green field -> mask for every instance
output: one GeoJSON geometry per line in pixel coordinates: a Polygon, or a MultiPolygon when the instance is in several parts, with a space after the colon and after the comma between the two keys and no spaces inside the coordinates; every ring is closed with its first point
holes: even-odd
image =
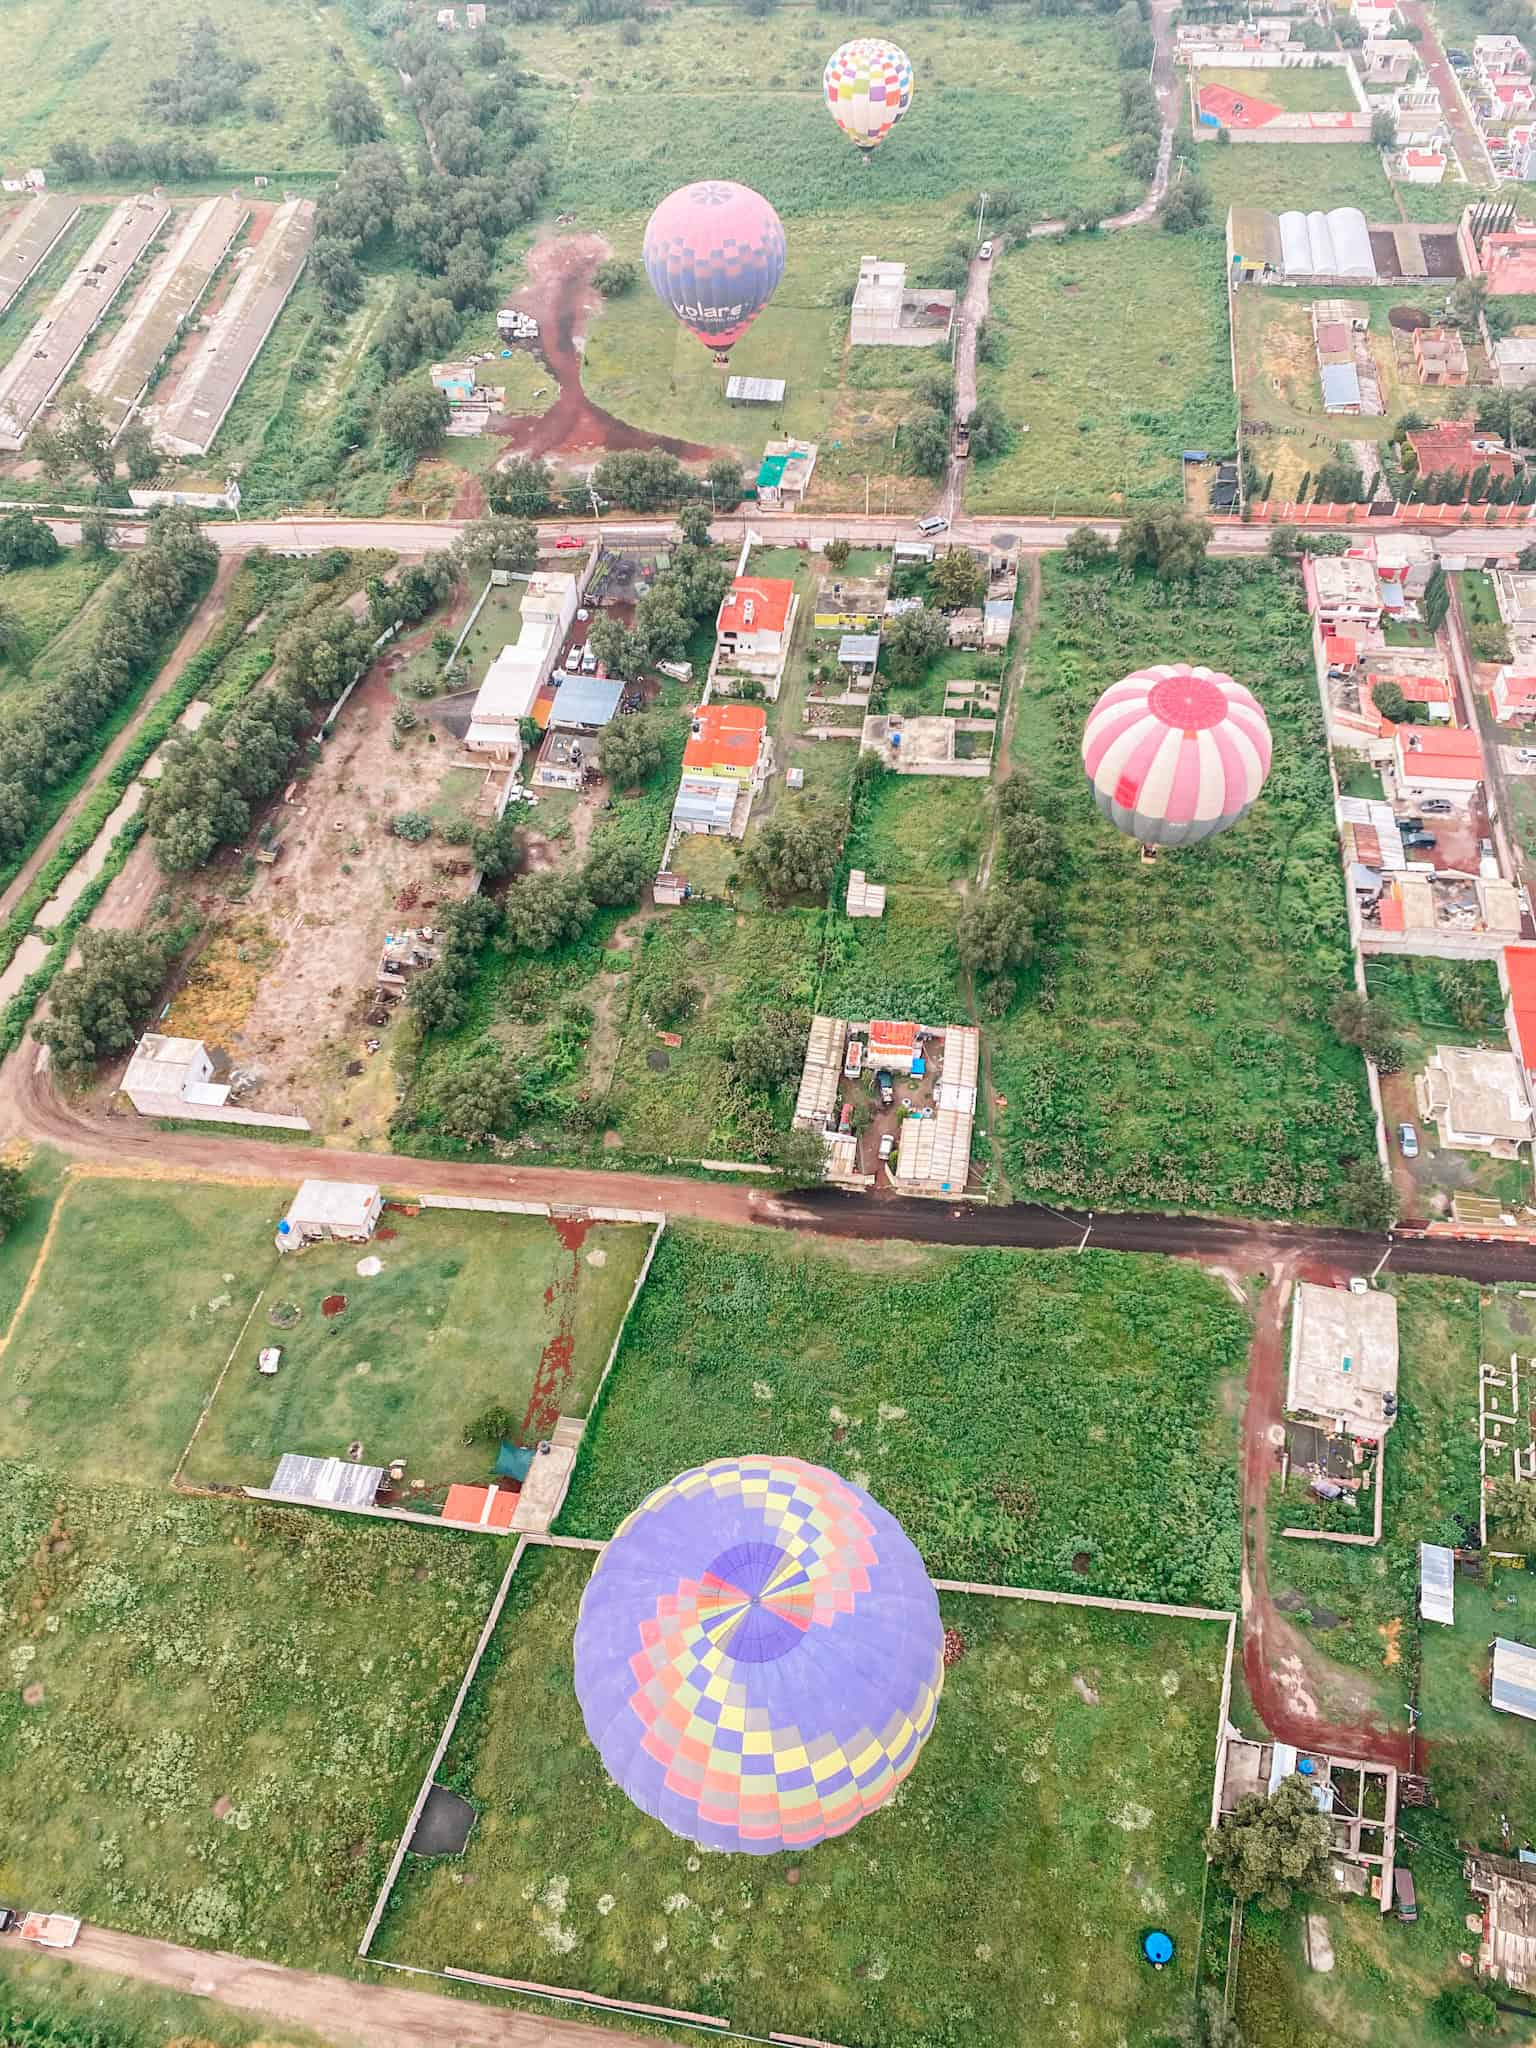
{"type": "Polygon", "coordinates": [[[963,2041],[981,2048],[1013,2048],[1024,2040],[1102,2045],[1172,2039],[1189,2009],[1204,1875],[1201,1850],[1225,1649],[1225,1625],[947,1596],[942,1615],[966,1649],[947,1674],[935,1731],[905,1788],[848,1835],[798,1855],[747,1860],[699,1854],[627,1803],[585,1740],[572,1682],[570,1640],[589,1559],[545,1551],[527,1554],[447,1760],[444,1773],[481,1811],[464,1857],[408,1861],[384,1922],[377,1953],[393,1961],[474,1968],[718,2015],[762,2037],[772,2030],[866,2044],[963,2041]],[[1180,1961],[1159,1975],[1138,1960],[1135,1931],[1150,1920],[1175,1932],[1180,1961]]]}
{"type": "MultiPolygon", "coordinates": [[[[1266,102],[1287,112],[1356,112],[1357,103],[1342,65],[1319,65],[1261,70],[1202,66],[1191,75],[1196,89],[1206,86],[1223,86],[1249,98],[1266,102]]],[[[1284,145],[1240,144],[1239,148],[1285,147],[1284,145]]]]}
{"type": "Polygon", "coordinates": [[[1070,860],[1052,939],[1018,980],[1017,998],[991,1032],[994,1085],[1008,1101],[1000,1120],[1006,1169],[1017,1196],[1045,1194],[1096,1207],[1127,1203],[1287,1215],[1332,1214],[1347,1161],[1375,1158],[1361,1060],[1328,1030],[1327,1006],[1348,975],[1344,915],[1325,748],[1299,580],[1291,570],[1260,564],[1207,566],[1193,589],[1094,573],[1080,576],[1047,562],[1042,613],[1019,690],[1012,758],[1062,803],[1070,860]],[[1100,690],[1142,665],[1176,658],[1209,663],[1250,685],[1264,704],[1274,740],[1274,765],[1265,793],[1240,826],[1195,848],[1165,853],[1151,865],[1098,815],[1080,769],[1081,726],[1100,690]]]}
{"type": "Polygon", "coordinates": [[[942,887],[962,876],[973,876],[989,830],[988,782],[884,774],[861,793],[847,847],[848,863],[887,883],[913,882],[942,887]]]}
{"type": "Polygon", "coordinates": [[[1233,1426],[1223,1406],[1223,1381],[1243,1366],[1248,1319],[1218,1283],[1181,1264],[1108,1255],[963,1254],[896,1245],[836,1246],[743,1232],[673,1228],[662,1242],[581,1456],[560,1526],[567,1533],[604,1538],[652,1487],[683,1468],[751,1446],[828,1465],[873,1488],[910,1533],[936,1576],[1223,1606],[1236,1591],[1237,1535],[1233,1426]]]}
{"type": "Polygon", "coordinates": [[[0,576],[0,605],[18,614],[24,637],[21,645],[9,655],[0,655],[0,695],[27,682],[28,675],[53,640],[76,620],[94,592],[111,575],[115,565],[111,557],[87,557],[78,548],[65,551],[51,566],[13,569],[0,576]]]}
{"type": "Polygon", "coordinates": [[[1278,211],[1293,208],[1328,210],[1338,206],[1360,206],[1370,222],[1392,222],[1400,217],[1394,194],[1400,191],[1410,197],[1417,193],[1434,206],[1421,217],[1455,222],[1457,207],[1449,188],[1395,187],[1388,181],[1378,151],[1366,145],[1220,145],[1213,142],[1200,145],[1194,167],[1212,196],[1211,222],[1222,229],[1228,207],[1250,205],[1278,211]]]}
{"type": "Polygon", "coordinates": [[[94,8],[58,10],[43,0],[12,0],[0,13],[0,70],[14,80],[26,80],[25,94],[8,109],[6,143],[14,158],[45,164],[52,145],[81,139],[93,148],[110,138],[164,132],[141,108],[148,81],[174,71],[180,36],[204,15],[261,70],[244,88],[246,101],[269,95],[277,109],[269,120],[247,107],[188,133],[216,150],[220,170],[328,174],[339,168],[343,154],[322,119],[323,102],[333,80],[349,71],[371,85],[387,121],[398,121],[392,94],[374,67],[370,40],[357,34],[343,6],[301,8],[273,0],[162,0],[151,20],[128,11],[113,15],[94,8]]]}
{"type": "Polygon", "coordinates": [[[283,1452],[343,1456],[355,1440],[373,1463],[403,1456],[431,1502],[453,1479],[479,1479],[495,1457],[495,1442],[466,1448],[463,1431],[486,1409],[499,1405],[520,1418],[519,1443],[548,1435],[558,1414],[583,1416],[611,1348],[650,1236],[637,1226],[555,1226],[542,1218],[392,1210],[369,1252],[383,1259],[382,1274],[358,1277],[359,1246],[317,1244],[272,1274],[262,1309],[245,1333],[185,1470],[188,1484],[266,1484],[283,1452]],[[275,1330],[266,1312],[281,1299],[301,1308],[297,1325],[275,1330]],[[282,1345],[280,1371],[270,1378],[257,1373],[257,1353],[264,1345],[282,1345]],[[346,1309],[325,1317],[320,1304],[339,1293],[346,1309]]]}
{"type": "Polygon", "coordinates": [[[997,399],[1017,432],[1010,452],[973,467],[966,498],[972,510],[1013,509],[1023,504],[1065,513],[1104,511],[1126,502],[1181,498],[1181,454],[1187,448],[1230,451],[1236,434],[1227,339],[1222,245],[1213,235],[1167,236],[1152,228],[1107,236],[1097,234],[1008,247],[994,268],[992,321],[1003,342],[1002,362],[980,372],[980,391],[997,399]]]}
{"type": "Polygon", "coordinates": [[[0,1788],[0,1887],[5,1897],[83,1915],[111,1927],[300,1965],[345,1968],[504,1562],[497,1544],[395,1525],[364,1526],[302,1511],[180,1500],[123,1487],[91,1487],[9,1463],[0,1490],[0,1625],[10,1682],[0,1701],[0,1729],[11,1765],[0,1788]]]}

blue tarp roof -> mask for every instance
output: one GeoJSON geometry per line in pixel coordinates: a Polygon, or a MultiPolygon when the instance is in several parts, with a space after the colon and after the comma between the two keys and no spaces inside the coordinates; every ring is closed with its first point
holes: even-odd
{"type": "Polygon", "coordinates": [[[549,723],[596,728],[606,725],[615,714],[624,686],[620,679],[565,675],[559,679],[549,723]]]}

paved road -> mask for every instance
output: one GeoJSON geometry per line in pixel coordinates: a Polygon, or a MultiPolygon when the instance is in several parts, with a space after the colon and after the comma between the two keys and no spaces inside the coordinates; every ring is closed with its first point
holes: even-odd
{"type": "Polygon", "coordinates": [[[1402,0],[1401,10],[1407,22],[1421,31],[1418,52],[1432,83],[1439,91],[1444,118],[1450,129],[1464,171],[1473,185],[1496,187],[1497,181],[1482,136],[1469,114],[1456,76],[1445,57],[1431,9],[1421,0],[1402,0]]]}

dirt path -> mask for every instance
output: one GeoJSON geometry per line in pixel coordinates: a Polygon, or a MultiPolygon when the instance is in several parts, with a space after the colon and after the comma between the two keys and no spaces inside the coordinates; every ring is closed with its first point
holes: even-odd
{"type": "Polygon", "coordinates": [[[133,718],[103,752],[89,778],[42,840],[8,887],[0,895],[0,920],[8,916],[46,862],[50,859],[98,786],[132,743],[145,718],[176,681],[222,619],[225,596],[241,561],[239,555],[221,555],[214,582],[160,673],[150,687],[133,718]]]}
{"type": "MultiPolygon", "coordinates": [[[[1152,80],[1162,117],[1159,154],[1146,194],[1134,209],[1100,222],[1101,231],[1119,231],[1150,222],[1168,187],[1178,116],[1178,86],[1173,57],[1173,20],[1178,0],[1153,0],[1150,17],[1155,49],[1152,80]]],[[[1065,233],[1065,220],[1052,220],[1036,224],[1029,232],[1034,238],[1065,233]]]]}
{"type": "Polygon", "coordinates": [[[1443,116],[1451,131],[1462,167],[1471,183],[1494,186],[1497,182],[1483,139],[1468,114],[1455,73],[1447,62],[1430,8],[1421,0],[1403,0],[1401,11],[1407,22],[1420,30],[1418,54],[1440,96],[1443,116]]]}
{"type": "Polygon", "coordinates": [[[419,1980],[389,1974],[384,1983],[358,1982],[88,1926],[66,1958],[68,1964],[209,1999],[290,2027],[307,2029],[340,2048],[482,2048],[590,2048],[602,2038],[622,2048],[641,2048],[642,2036],[607,2029],[599,2036],[590,2024],[403,1987],[419,1980]]]}
{"type": "MultiPolygon", "coordinates": [[[[976,368],[978,335],[989,314],[992,259],[983,259],[978,251],[971,259],[966,291],[959,308],[954,353],[954,420],[968,422],[977,402],[976,368]]],[[[967,459],[956,452],[953,441],[938,511],[953,523],[963,505],[967,459]]]]}

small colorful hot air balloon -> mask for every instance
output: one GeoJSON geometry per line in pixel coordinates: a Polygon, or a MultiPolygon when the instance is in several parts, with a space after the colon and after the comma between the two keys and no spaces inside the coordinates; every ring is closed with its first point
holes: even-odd
{"type": "Polygon", "coordinates": [[[653,291],[691,333],[714,350],[716,362],[726,363],[731,349],[767,304],[783,275],[787,250],[783,225],[771,204],[754,190],[728,180],[707,180],[678,189],[657,205],[646,227],[642,256],[653,291]]]}
{"type": "Polygon", "coordinates": [[[899,47],[879,37],[853,39],[839,47],[824,68],[824,89],[831,114],[848,139],[860,149],[867,164],[875,148],[885,140],[911,103],[913,84],[911,61],[899,47]]]}
{"type": "Polygon", "coordinates": [[[1260,795],[1271,766],[1271,739],[1263,710],[1251,691],[1228,676],[1203,667],[1159,665],[1125,677],[1102,694],[1085,724],[1082,758],[1098,809],[1118,830],[1147,846],[1189,846],[1237,823],[1260,795]]]}
{"type": "Polygon", "coordinates": [[[826,1469],[787,1457],[744,1456],[693,1468],[656,1490],[626,1519],[599,1557],[583,1595],[574,1641],[575,1688],[587,1731],[611,1779],[635,1805],[684,1838],[717,1849],[763,1855],[806,1847],[846,1831],[886,1800],[911,1770],[934,1723],[943,1676],[943,1632],[936,1595],[917,1551],[894,1518],[857,1487],[826,1469]]]}

